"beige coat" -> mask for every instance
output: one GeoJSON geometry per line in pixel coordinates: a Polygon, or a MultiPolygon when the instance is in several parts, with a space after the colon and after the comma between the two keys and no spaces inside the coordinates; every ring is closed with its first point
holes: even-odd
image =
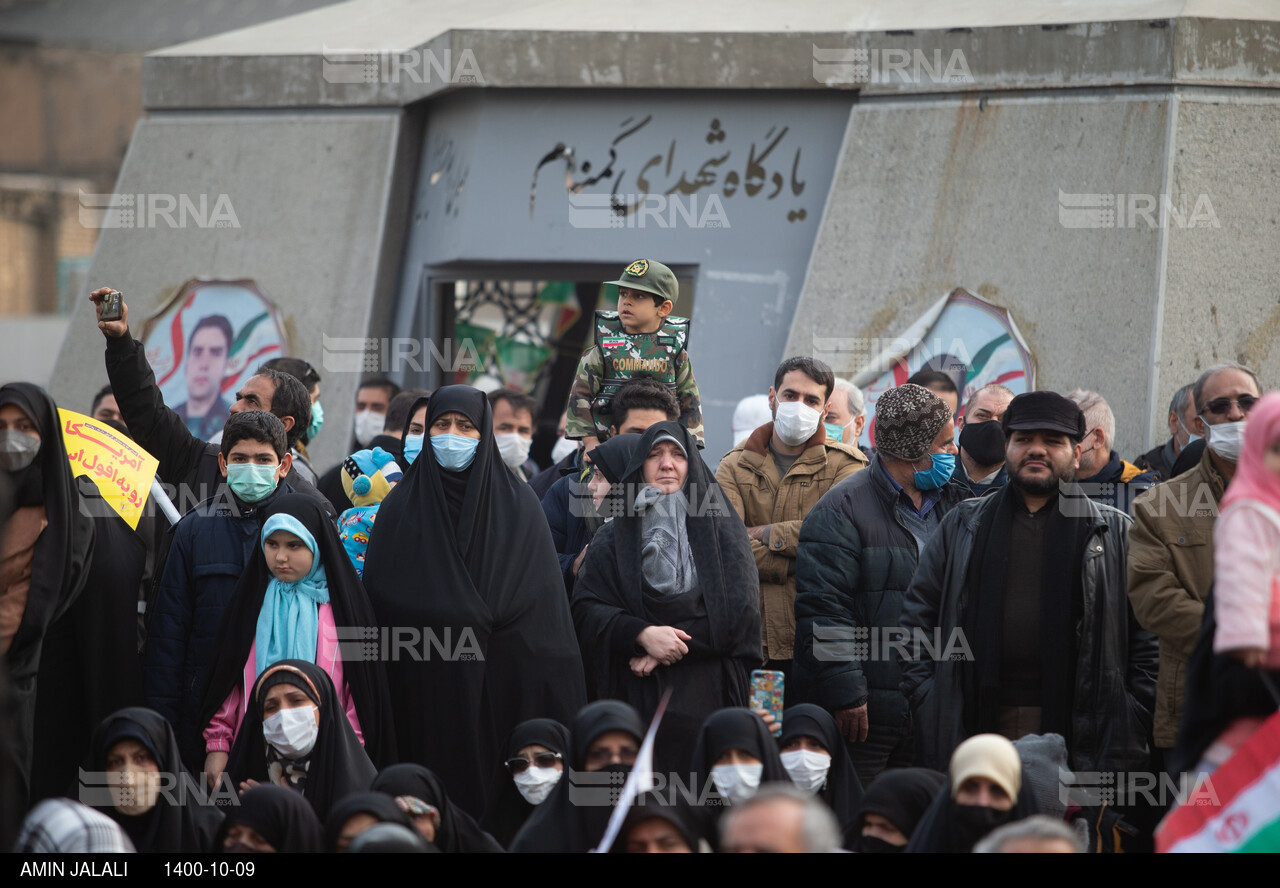
{"type": "Polygon", "coordinates": [[[1196,643],[1204,611],[1204,602],[1214,578],[1213,529],[1227,482],[1212,465],[1207,447],[1201,461],[1192,469],[1143,493],[1133,504],[1134,521],[1129,533],[1128,595],[1139,623],[1159,638],[1159,666],[1154,724],[1155,746],[1168,749],[1174,746],[1182,708],[1186,663],[1196,643]]]}
{"type": "Polygon", "coordinates": [[[795,631],[795,564],[800,528],[807,513],[830,488],[865,467],[869,460],[858,448],[829,440],[821,426],[784,477],[780,479],[769,445],[773,432],[772,422],[757,428],[749,438],[722,459],[716,472],[717,481],[747,526],[769,525],[768,546],[752,538],[751,544],[760,577],[762,643],[766,660],[792,660],[795,631]]]}

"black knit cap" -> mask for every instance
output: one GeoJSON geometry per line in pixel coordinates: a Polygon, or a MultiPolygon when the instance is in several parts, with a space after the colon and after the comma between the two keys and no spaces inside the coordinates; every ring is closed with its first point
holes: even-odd
{"type": "Polygon", "coordinates": [[[1083,413],[1075,402],[1055,392],[1042,390],[1017,395],[1011,401],[1002,418],[1002,427],[1006,434],[1016,430],[1037,430],[1058,432],[1078,440],[1083,438],[1086,431],[1086,421],[1083,413]]]}

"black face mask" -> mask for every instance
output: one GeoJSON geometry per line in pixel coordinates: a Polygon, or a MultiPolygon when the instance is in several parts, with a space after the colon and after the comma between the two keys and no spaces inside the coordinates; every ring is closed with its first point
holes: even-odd
{"type": "Polygon", "coordinates": [[[902,853],[905,849],[906,845],[895,845],[877,837],[866,835],[861,835],[858,840],[854,849],[856,853],[902,853]]]}
{"type": "Polygon", "coordinates": [[[964,851],[971,851],[974,845],[996,828],[1010,821],[1013,815],[1012,810],[1002,811],[985,806],[967,805],[956,804],[954,808],[955,835],[964,851]]]}
{"type": "Polygon", "coordinates": [[[258,849],[238,841],[228,845],[224,845],[221,849],[223,853],[257,853],[258,849]]]}
{"type": "Polygon", "coordinates": [[[977,423],[966,423],[959,436],[959,444],[977,465],[984,466],[998,465],[1004,461],[1006,437],[999,421],[991,421],[977,423]]]}

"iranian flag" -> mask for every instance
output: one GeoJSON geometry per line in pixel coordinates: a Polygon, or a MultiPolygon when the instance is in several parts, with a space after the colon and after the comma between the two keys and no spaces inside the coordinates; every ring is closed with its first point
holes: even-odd
{"type": "Polygon", "coordinates": [[[1162,822],[1155,833],[1158,852],[1280,852],[1280,712],[1269,717],[1224,764],[1210,775],[1208,781],[1220,804],[1212,805],[1191,803],[1179,805],[1162,822]]]}

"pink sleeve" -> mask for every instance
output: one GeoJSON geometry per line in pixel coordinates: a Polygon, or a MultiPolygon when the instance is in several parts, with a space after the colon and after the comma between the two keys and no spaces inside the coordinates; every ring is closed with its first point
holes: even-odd
{"type": "Polygon", "coordinates": [[[241,721],[242,709],[240,703],[242,692],[238,682],[203,732],[207,753],[216,751],[229,752],[241,721]]]}
{"type": "Polygon", "coordinates": [[[317,664],[322,666],[332,679],[339,701],[343,705],[349,722],[357,738],[364,746],[364,740],[354,700],[345,681],[340,648],[336,634],[336,628],[331,606],[327,603],[318,606],[317,664]]]}
{"type": "Polygon", "coordinates": [[[1215,550],[1214,596],[1216,626],[1214,653],[1244,648],[1269,649],[1269,614],[1273,584],[1280,570],[1280,528],[1263,514],[1239,501],[1222,512],[1214,528],[1215,550]]]}
{"type": "Polygon", "coordinates": [[[203,735],[206,743],[206,752],[220,751],[229,752],[245,716],[246,710],[246,688],[250,687],[256,679],[256,641],[251,645],[242,676],[242,684],[236,686],[230,693],[205,730],[203,735]]]}

